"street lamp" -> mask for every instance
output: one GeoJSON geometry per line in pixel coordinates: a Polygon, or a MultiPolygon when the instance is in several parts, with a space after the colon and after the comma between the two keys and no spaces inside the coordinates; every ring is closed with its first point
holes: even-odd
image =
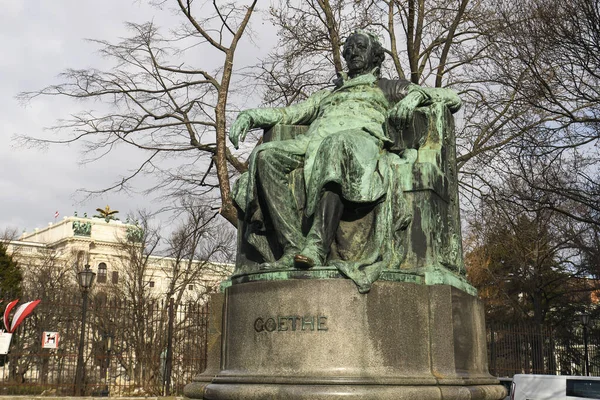
{"type": "Polygon", "coordinates": [[[581,323],[582,323],[583,327],[584,350],[584,355],[585,371],[584,375],[589,377],[589,367],[588,344],[587,330],[590,320],[590,315],[586,313],[583,313],[579,315],[581,323]]]}
{"type": "Polygon", "coordinates": [[[89,264],[85,264],[85,269],[77,273],[77,280],[82,292],[82,307],[81,330],[78,351],[78,355],[76,368],[75,385],[75,389],[74,396],[82,396],[81,392],[84,374],[83,352],[85,337],[85,328],[88,297],[88,293],[92,286],[93,285],[96,274],[95,272],[91,271],[89,264]]]}
{"type": "Polygon", "coordinates": [[[106,332],[104,336],[107,354],[106,370],[105,377],[105,388],[101,393],[101,397],[109,397],[110,393],[109,388],[109,377],[110,361],[111,349],[112,351],[113,336],[106,332]]]}

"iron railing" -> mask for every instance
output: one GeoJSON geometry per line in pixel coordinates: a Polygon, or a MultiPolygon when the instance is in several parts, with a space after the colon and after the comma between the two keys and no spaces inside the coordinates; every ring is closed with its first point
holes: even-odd
{"type": "MultiPolygon", "coordinates": [[[[124,395],[155,395],[182,394],[184,385],[190,382],[193,376],[206,368],[206,337],[209,307],[201,303],[176,304],[172,301],[150,301],[140,304],[97,296],[89,300],[84,348],[84,369],[82,394],[119,396],[124,395]]],[[[0,363],[0,394],[43,394],[70,395],[75,394],[75,380],[81,322],[81,296],[57,297],[41,302],[33,314],[27,318],[14,334],[9,354],[0,363]],[[43,332],[59,332],[58,349],[43,349],[41,345],[43,332]]]]}
{"type": "MultiPolygon", "coordinates": [[[[583,327],[579,326],[567,328],[563,327],[557,328],[521,324],[517,325],[503,325],[489,324],[487,330],[488,358],[488,365],[491,374],[501,377],[511,377],[515,374],[585,375],[585,347],[583,327]]],[[[587,343],[589,375],[594,376],[600,375],[600,329],[588,327],[587,343]]]]}

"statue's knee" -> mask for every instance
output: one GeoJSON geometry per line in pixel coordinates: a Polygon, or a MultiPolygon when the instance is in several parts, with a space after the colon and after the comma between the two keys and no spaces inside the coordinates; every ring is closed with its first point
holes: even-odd
{"type": "Polygon", "coordinates": [[[331,134],[324,138],[320,146],[320,147],[326,151],[337,152],[343,149],[348,147],[352,147],[353,142],[355,141],[355,137],[349,135],[345,132],[340,132],[331,134]]]}
{"type": "Polygon", "coordinates": [[[274,162],[273,151],[274,150],[266,148],[268,149],[262,149],[264,150],[257,152],[255,160],[257,169],[260,171],[273,165],[274,162]]]}

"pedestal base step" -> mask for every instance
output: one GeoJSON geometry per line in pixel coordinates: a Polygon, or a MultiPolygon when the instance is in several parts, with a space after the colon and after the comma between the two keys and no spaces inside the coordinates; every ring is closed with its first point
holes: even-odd
{"type": "Polygon", "coordinates": [[[285,385],[260,384],[211,384],[206,387],[204,394],[204,400],[261,400],[274,399],[281,400],[285,399],[304,400],[332,400],[336,399],[353,400],[471,400],[494,400],[502,398],[505,393],[503,386],[493,385],[465,386],[403,386],[381,385],[285,385]]]}

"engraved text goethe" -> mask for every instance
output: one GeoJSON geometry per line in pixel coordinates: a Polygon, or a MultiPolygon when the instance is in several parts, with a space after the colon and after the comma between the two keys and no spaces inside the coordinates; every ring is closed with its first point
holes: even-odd
{"type": "Polygon", "coordinates": [[[315,331],[327,331],[327,317],[323,316],[299,316],[293,315],[291,316],[280,316],[265,318],[258,317],[254,323],[254,328],[256,332],[267,332],[302,331],[306,332],[315,331]]]}

